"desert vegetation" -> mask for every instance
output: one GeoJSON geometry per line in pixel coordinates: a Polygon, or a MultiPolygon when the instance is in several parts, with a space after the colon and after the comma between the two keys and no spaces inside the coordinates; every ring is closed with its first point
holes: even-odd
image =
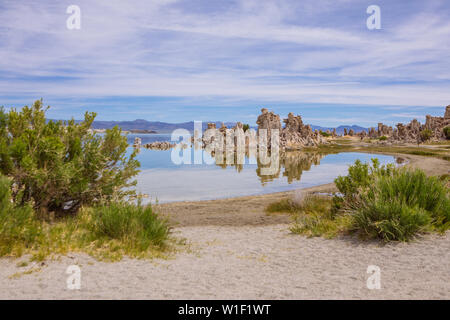
{"type": "Polygon", "coordinates": [[[420,138],[421,142],[425,142],[431,139],[431,138],[433,134],[432,130],[426,129],[420,132],[420,138]]]}
{"type": "Polygon", "coordinates": [[[132,179],[138,172],[139,162],[135,159],[136,153],[126,156],[127,144],[126,138],[118,127],[106,131],[104,135],[95,134],[90,128],[96,115],[92,113],[86,113],[84,121],[77,123],[73,120],[67,122],[46,120],[42,101],[36,101],[32,107],[25,107],[19,111],[14,109],[7,112],[0,108],[0,256],[19,256],[30,253],[34,259],[43,259],[54,254],[62,254],[72,251],[83,251],[99,258],[118,260],[124,255],[139,257],[149,257],[161,254],[168,247],[169,235],[169,226],[151,208],[130,201],[137,198],[133,186],[137,183],[132,179]]]}
{"type": "Polygon", "coordinates": [[[444,131],[445,136],[447,140],[450,140],[450,126],[448,126],[443,129],[444,131]]]}
{"type": "Polygon", "coordinates": [[[320,130],[319,132],[322,136],[326,137],[330,137],[331,135],[331,134],[325,131],[320,130]]]}
{"type": "Polygon", "coordinates": [[[294,221],[291,231],[295,233],[311,236],[333,237],[339,234],[356,234],[363,238],[370,239],[376,238],[386,241],[409,241],[419,234],[430,232],[444,232],[450,228],[450,205],[449,190],[446,185],[449,177],[429,177],[422,171],[396,167],[392,165],[381,166],[377,160],[373,159],[371,164],[357,162],[349,168],[347,176],[340,176],[334,181],[339,192],[332,197],[309,195],[289,199],[271,205],[266,209],[271,212],[288,212],[293,215],[294,221]]]}

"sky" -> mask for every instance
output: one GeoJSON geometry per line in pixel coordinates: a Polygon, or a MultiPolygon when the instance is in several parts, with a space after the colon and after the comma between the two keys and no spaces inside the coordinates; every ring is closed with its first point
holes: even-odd
{"type": "Polygon", "coordinates": [[[98,112],[97,120],[124,120],[145,119],[151,121],[180,122],[197,120],[208,121],[237,121],[254,124],[261,108],[267,108],[285,117],[290,112],[301,115],[306,123],[325,126],[351,125],[374,126],[380,121],[391,125],[416,118],[423,122],[426,114],[442,116],[446,105],[450,103],[450,1],[446,0],[217,0],[39,0],[0,0],[0,106],[19,108],[41,98],[51,107],[47,117],[57,119],[82,118],[85,110],[98,112]],[[371,16],[366,11],[370,5],[378,5],[381,13],[381,29],[369,30],[365,21],[371,16]],[[71,15],[66,12],[69,5],[78,5],[81,13],[81,29],[68,29],[66,22],[71,15]]]}

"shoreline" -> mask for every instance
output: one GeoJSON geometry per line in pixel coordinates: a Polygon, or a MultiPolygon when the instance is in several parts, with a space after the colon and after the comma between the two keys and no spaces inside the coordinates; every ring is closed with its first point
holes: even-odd
{"type": "MultiPolygon", "coordinates": [[[[330,193],[337,191],[334,183],[330,183],[306,188],[249,196],[244,196],[211,200],[191,201],[180,201],[153,205],[164,217],[168,218],[173,227],[196,226],[236,226],[286,224],[290,223],[291,219],[288,215],[282,214],[266,214],[265,209],[270,203],[289,198],[297,190],[301,190],[306,193],[321,192],[330,193]]],[[[406,167],[423,169],[428,175],[442,175],[450,172],[450,162],[445,160],[430,157],[396,153],[366,151],[366,153],[373,153],[390,155],[403,158],[407,160],[406,167]]],[[[364,152],[361,150],[355,150],[355,152],[364,152]]]]}

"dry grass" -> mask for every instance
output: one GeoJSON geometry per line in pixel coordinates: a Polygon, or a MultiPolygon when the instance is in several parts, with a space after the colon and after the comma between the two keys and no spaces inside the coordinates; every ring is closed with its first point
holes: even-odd
{"type": "Polygon", "coordinates": [[[344,232],[348,228],[350,221],[348,217],[344,216],[334,216],[332,209],[332,198],[329,196],[313,194],[304,194],[298,189],[291,198],[285,199],[272,203],[266,208],[266,212],[271,213],[290,213],[294,222],[290,229],[293,233],[305,235],[309,237],[320,236],[327,238],[332,238],[344,232]]]}

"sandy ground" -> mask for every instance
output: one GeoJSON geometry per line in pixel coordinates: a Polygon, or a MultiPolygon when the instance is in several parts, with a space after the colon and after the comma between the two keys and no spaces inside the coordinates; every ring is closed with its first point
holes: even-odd
{"type": "MultiPolygon", "coordinates": [[[[191,202],[177,202],[160,205],[157,210],[167,217],[174,226],[196,226],[215,225],[224,226],[265,225],[285,223],[291,222],[291,219],[286,215],[275,214],[271,215],[266,214],[265,209],[269,204],[291,196],[295,191],[282,192],[255,196],[248,196],[236,198],[191,202]]],[[[302,189],[305,192],[323,192],[328,193],[336,190],[334,183],[302,189]]]]}
{"type": "Polygon", "coordinates": [[[147,261],[143,260],[125,260],[115,263],[97,262],[84,255],[74,255],[49,263],[40,271],[13,279],[7,278],[22,269],[16,266],[17,261],[0,260],[0,299],[7,299],[167,299],[408,299],[450,299],[450,235],[441,237],[430,236],[410,244],[401,243],[382,246],[378,243],[363,243],[347,238],[331,240],[319,238],[307,238],[290,234],[287,225],[249,226],[240,227],[210,226],[184,227],[177,229],[177,235],[189,238],[190,250],[177,254],[175,259],[147,261]],[[75,263],[81,267],[81,290],[68,290],[66,286],[66,267],[75,263]],[[381,290],[369,290],[366,284],[368,276],[367,269],[370,264],[380,267],[381,290]]]}
{"type": "MultiPolygon", "coordinates": [[[[267,204],[289,196],[292,191],[267,195],[198,202],[183,202],[161,205],[161,209],[174,226],[175,237],[185,238],[188,244],[170,259],[144,260],[125,259],[116,263],[99,262],[85,255],[71,254],[56,261],[47,261],[40,265],[19,266],[22,259],[0,259],[0,299],[217,299],[450,299],[450,233],[440,237],[428,235],[409,244],[397,243],[383,246],[378,242],[361,242],[351,238],[341,238],[330,240],[293,235],[288,231],[290,219],[284,215],[268,215],[263,211],[267,204]],[[78,265],[81,269],[81,290],[68,290],[66,268],[70,265],[78,265]],[[369,290],[366,285],[368,265],[375,265],[381,268],[381,290],[369,290]],[[22,274],[29,270],[36,270],[29,274],[22,274]]],[[[400,155],[408,160],[410,166],[422,168],[429,174],[441,174],[450,172],[450,162],[437,159],[406,155],[400,155]]],[[[335,188],[333,184],[306,189],[309,192],[329,192],[335,188]]]]}

